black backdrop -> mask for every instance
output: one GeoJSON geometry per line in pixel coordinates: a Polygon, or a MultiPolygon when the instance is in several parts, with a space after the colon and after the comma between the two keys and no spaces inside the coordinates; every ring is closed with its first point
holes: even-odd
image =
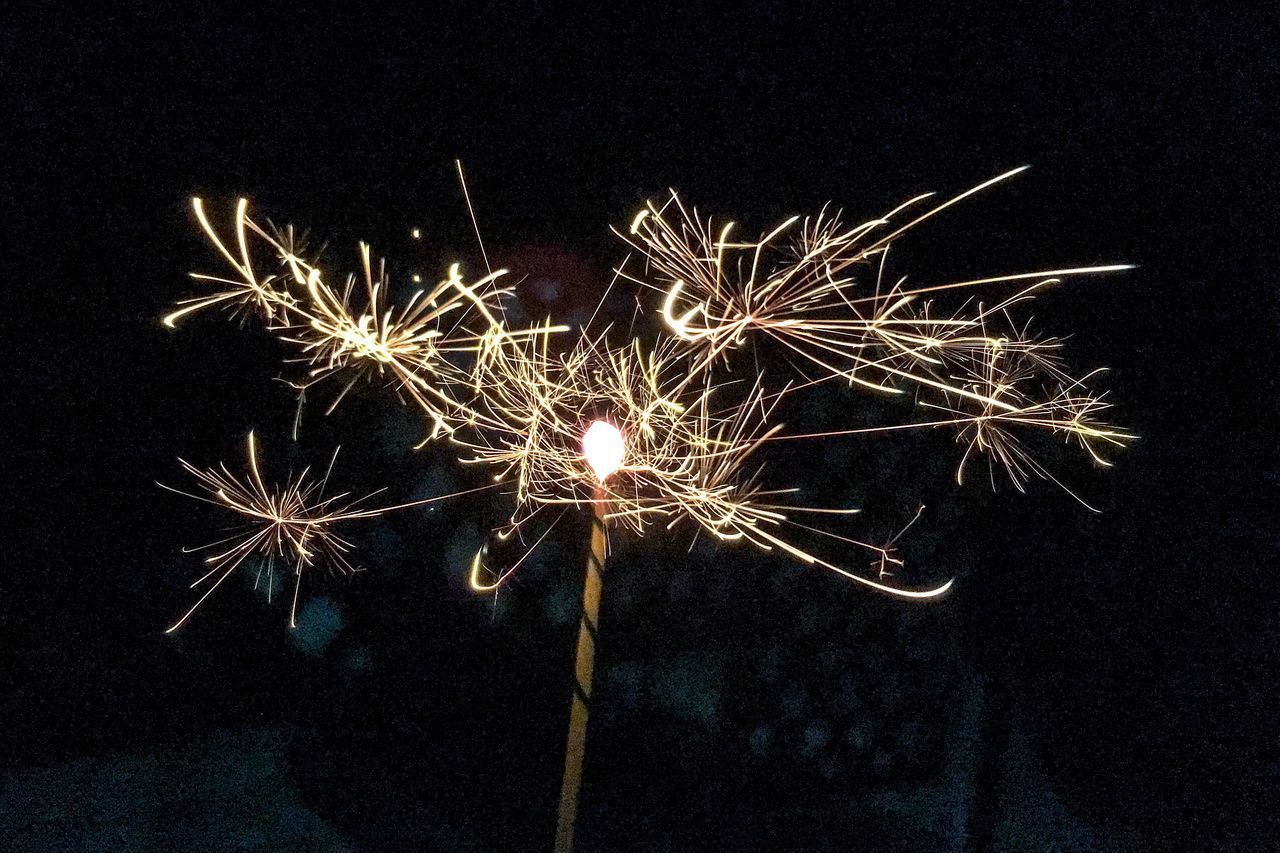
{"type": "Polygon", "coordinates": [[[172,334],[156,318],[194,287],[184,273],[214,266],[186,205],[194,193],[225,209],[244,193],[273,218],[311,226],[346,263],[360,237],[433,273],[451,258],[477,259],[451,162],[462,157],[490,247],[560,286],[532,311],[582,312],[623,252],[606,227],[625,222],[643,199],[674,185],[703,209],[759,225],[833,200],[854,215],[872,215],[921,190],[957,191],[1017,164],[1029,173],[960,210],[906,251],[922,274],[1133,261],[1136,272],[1056,289],[1036,312],[1053,332],[1069,332],[1076,365],[1108,364],[1118,419],[1143,436],[1104,477],[1078,466],[1077,484],[1106,511],[1097,517],[1050,488],[992,496],[976,483],[947,499],[948,444],[848,450],[852,495],[898,508],[941,499],[919,542],[928,563],[963,580],[946,602],[923,614],[752,555],[684,551],[687,540],[624,547],[607,596],[604,683],[614,692],[594,721],[581,837],[601,849],[845,849],[888,842],[923,850],[958,838],[862,807],[880,790],[905,791],[933,775],[972,688],[984,697],[970,752],[968,843],[983,846],[1015,795],[995,796],[1003,745],[1016,720],[1062,805],[1100,837],[1260,848],[1272,827],[1277,763],[1273,747],[1275,464],[1274,136],[1265,127],[1276,76],[1275,19],[1127,3],[1096,14],[1057,6],[984,13],[891,9],[815,14],[779,7],[645,16],[628,7],[587,17],[528,10],[245,14],[111,12],[69,23],[36,15],[13,23],[5,45],[8,311],[6,498],[3,763],[13,773],[121,751],[162,754],[206,733],[251,725],[285,733],[290,773],[312,809],[361,845],[537,849],[548,844],[564,718],[573,584],[582,539],[576,530],[497,607],[462,590],[459,561],[492,521],[482,501],[379,522],[364,540],[368,573],[316,588],[320,640],[290,638],[282,610],[231,584],[184,633],[159,633],[186,606],[195,564],[177,548],[200,540],[212,521],[152,483],[178,481],[175,458],[234,459],[251,427],[284,464],[341,442],[350,482],[418,493],[468,482],[440,455],[409,453],[420,426],[373,393],[358,395],[328,420],[309,408],[301,448],[287,442],[294,400],[278,381],[280,350],[256,330],[206,318],[172,334]],[[832,686],[852,683],[860,711],[850,711],[832,686]]]}

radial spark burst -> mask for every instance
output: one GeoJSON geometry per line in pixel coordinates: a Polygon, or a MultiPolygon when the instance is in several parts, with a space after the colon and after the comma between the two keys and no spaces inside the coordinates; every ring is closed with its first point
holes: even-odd
{"type": "Polygon", "coordinates": [[[193,279],[221,288],[214,293],[185,300],[162,321],[171,328],[184,316],[214,307],[258,313],[276,335],[296,346],[310,368],[305,378],[294,383],[301,389],[338,373],[348,380],[330,406],[331,410],[361,377],[384,376],[400,392],[411,398],[434,423],[434,433],[447,432],[474,415],[467,405],[453,396],[455,389],[466,387],[466,360],[482,346],[515,342],[530,335],[544,335],[567,329],[547,324],[537,329],[513,330],[505,328],[502,300],[513,291],[497,284],[508,272],[500,269],[470,283],[464,281],[459,264],[450,265],[447,276],[429,290],[417,289],[401,309],[388,304],[389,278],[383,261],[374,264],[369,244],[360,243],[361,272],[349,274],[340,290],[330,286],[317,263],[304,259],[291,226],[282,233],[269,232],[248,217],[248,200],[239,199],[234,218],[235,254],[208,221],[201,198],[194,198],[193,209],[203,231],[237,274],[232,278],[192,272],[193,279]],[[259,273],[254,258],[254,246],[258,243],[273,259],[278,272],[259,273]],[[357,277],[363,286],[363,304],[356,304],[357,277]]]}
{"type": "Polygon", "coordinates": [[[1062,370],[1057,339],[1037,339],[1014,324],[1009,310],[1034,298],[1036,290],[1067,277],[1103,274],[1132,268],[1127,265],[1090,266],[1001,275],[909,288],[904,279],[886,280],[887,257],[893,240],[960,201],[1024,170],[1014,169],[899,223],[933,194],[916,196],[884,216],[851,227],[826,210],[813,217],[792,217],[752,242],[733,239],[734,223],[720,225],[687,207],[674,191],[664,205],[648,202],[626,231],[616,232],[644,258],[643,270],[622,268],[618,272],[642,288],[662,294],[659,314],[670,333],[693,353],[697,369],[711,370],[751,339],[770,344],[801,367],[802,387],[836,379],[882,394],[913,394],[923,405],[948,410],[954,418],[907,426],[955,426],[967,447],[956,476],[961,477],[966,460],[975,452],[989,452],[1020,490],[1029,476],[1055,479],[1019,445],[1016,430],[1038,429],[1072,439],[1102,464],[1101,445],[1122,445],[1134,436],[1097,420],[1107,405],[1086,386],[1101,370],[1076,379],[1062,370]],[[946,292],[1011,285],[1018,288],[990,306],[968,302],[949,316],[937,316],[931,299],[946,292]]]}
{"type": "MultiPolygon", "coordinates": [[[[492,466],[495,480],[516,483],[516,509],[499,538],[508,538],[548,506],[605,503],[608,518],[642,535],[655,524],[666,530],[689,524],[723,542],[742,540],[763,549],[781,551],[808,564],[822,566],[867,585],[905,598],[940,595],[950,584],[919,591],[887,586],[863,577],[795,545],[787,531],[803,530],[885,555],[885,549],[791,520],[795,514],[847,515],[859,510],[807,507],[786,501],[796,488],[766,489],[758,483],[764,463],[755,459],[757,451],[784,428],[773,416],[788,390],[768,392],[759,378],[743,389],[741,380],[714,381],[709,371],[690,372],[688,362],[669,339],[647,353],[638,340],[610,348],[603,335],[581,338],[567,354],[550,356],[544,341],[529,340],[523,348],[496,348],[477,362],[477,405],[485,412],[484,427],[454,433],[453,441],[471,450],[461,461],[492,466]],[[616,428],[623,438],[622,460],[606,481],[598,477],[583,449],[584,434],[601,419],[616,428]]],[[[510,575],[510,568],[489,569],[481,558],[473,561],[472,584],[477,590],[490,589],[510,575]]]]}
{"type": "Polygon", "coordinates": [[[294,590],[290,614],[290,627],[294,627],[299,588],[304,571],[324,564],[337,573],[350,574],[360,570],[348,557],[353,545],[336,531],[345,522],[372,517],[457,496],[464,492],[391,506],[368,508],[362,505],[384,489],[354,499],[346,492],[324,497],[338,450],[334,452],[322,478],[312,478],[310,467],[287,479],[283,485],[268,486],[261,473],[257,441],[252,431],[247,438],[248,473],[237,476],[223,463],[213,468],[201,469],[184,460],[179,460],[185,470],[194,476],[204,495],[195,494],[158,483],[164,489],[229,510],[240,518],[231,535],[183,552],[208,551],[205,562],[211,568],[191,585],[191,589],[208,586],[197,602],[165,633],[178,629],[231,574],[253,556],[260,558],[255,586],[262,582],[264,571],[269,592],[273,583],[277,560],[294,575],[294,590]]]}

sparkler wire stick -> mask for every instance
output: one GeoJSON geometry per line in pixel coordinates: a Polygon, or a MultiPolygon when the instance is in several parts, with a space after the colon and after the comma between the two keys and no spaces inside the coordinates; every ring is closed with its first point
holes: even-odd
{"type": "Polygon", "coordinates": [[[623,463],[626,452],[624,436],[617,427],[606,421],[597,420],[588,427],[582,439],[582,455],[598,480],[593,496],[591,546],[584,580],[583,601],[578,634],[573,693],[559,808],[555,848],[556,853],[571,853],[585,750],[585,741],[592,687],[596,640],[598,636],[598,617],[607,547],[606,519],[610,502],[606,481],[623,463]]]}
{"type": "Polygon", "coordinates": [[[582,612],[579,625],[572,701],[559,806],[555,853],[571,853],[585,751],[585,741],[592,687],[596,639],[598,635],[598,616],[607,543],[605,520],[608,504],[606,491],[601,487],[595,492],[590,547],[584,583],[582,612]]]}

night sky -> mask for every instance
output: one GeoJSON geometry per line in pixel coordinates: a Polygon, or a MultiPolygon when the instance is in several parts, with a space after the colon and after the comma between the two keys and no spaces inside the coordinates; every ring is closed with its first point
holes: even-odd
{"type": "MultiPolygon", "coordinates": [[[[365,573],[307,581],[291,633],[286,598],[255,593],[251,574],[229,580],[181,632],[162,633],[190,605],[200,557],[179,550],[217,537],[218,512],[156,488],[188,484],[176,460],[237,462],[252,428],[280,475],[344,446],[334,475],[355,492],[386,486],[397,501],[479,485],[481,473],[454,463],[445,444],[416,452],[423,420],[377,386],[358,389],[328,418],[324,390],[304,408],[299,442],[289,440],[297,404],[283,347],[259,327],[207,313],[170,332],[158,318],[199,287],[186,273],[220,270],[189,209],[194,194],[227,217],[241,194],[272,222],[307,228],[333,270],[356,269],[358,239],[433,281],[455,260],[482,267],[453,164],[462,159],[487,249],[527,280],[519,306],[532,318],[587,319],[626,249],[609,231],[671,186],[703,212],[740,221],[748,234],[830,202],[861,222],[924,190],[955,193],[1020,164],[1032,169],[895,243],[896,265],[918,282],[1087,264],[1136,263],[1131,273],[1066,281],[1036,302],[1038,328],[1064,337],[1074,370],[1106,365],[1113,419],[1141,436],[1103,473],[1080,454],[1054,454],[1051,467],[1102,513],[1041,482],[1022,495],[977,475],[957,489],[952,478],[961,447],[942,434],[861,437],[779,453],[775,461],[810,496],[867,507],[856,532],[883,537],[922,502],[930,507],[902,545],[918,582],[958,579],[942,602],[904,603],[745,547],[714,549],[685,529],[639,540],[620,535],[609,563],[578,836],[581,851],[1266,849],[1275,836],[1280,763],[1275,747],[1277,414],[1275,269],[1277,19],[1175,4],[1121,4],[1095,11],[1012,3],[1001,13],[883,9],[806,13],[789,4],[707,12],[464,10],[462,3],[414,15],[405,3],[393,14],[311,8],[283,18],[194,8],[9,21],[3,45],[5,267],[6,546],[0,593],[0,844],[9,849],[547,850],[552,844],[587,522],[568,519],[498,600],[466,589],[467,563],[504,510],[480,497],[390,516],[352,530],[365,573]]],[[[820,425],[907,420],[912,410],[848,389],[832,389],[800,416],[820,425]]],[[[619,291],[602,310],[625,327],[635,302],[619,291]]]]}

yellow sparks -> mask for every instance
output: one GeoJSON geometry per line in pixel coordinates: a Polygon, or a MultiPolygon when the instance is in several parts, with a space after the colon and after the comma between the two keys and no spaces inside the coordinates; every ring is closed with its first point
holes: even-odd
{"type": "MultiPolygon", "coordinates": [[[[648,203],[625,232],[615,232],[645,257],[644,272],[620,271],[635,284],[662,294],[658,312],[669,332],[689,350],[697,370],[709,370],[752,337],[770,343],[806,366],[804,386],[834,379],[883,394],[913,393],[923,405],[947,409],[967,446],[957,477],[973,452],[990,453],[1020,490],[1029,476],[1055,479],[1019,446],[1013,430],[1038,429],[1072,438],[1102,465],[1101,446],[1123,444],[1134,436],[1096,420],[1108,406],[1085,385],[1100,370],[1075,379],[1061,368],[1057,339],[1036,339],[1014,325],[1009,309],[1032,299],[1039,288],[1070,276],[1096,275],[1131,269],[1129,265],[1086,266],[984,277],[937,285],[907,287],[904,279],[885,281],[886,261],[892,240],[963,199],[1023,171],[1016,168],[925,211],[901,226],[895,226],[898,216],[931,196],[917,196],[884,216],[851,226],[825,210],[813,217],[791,217],[756,241],[731,241],[732,222],[720,227],[687,207],[673,191],[667,204],[648,203]],[[1017,282],[1022,287],[993,305],[933,318],[931,298],[938,293],[1017,282]]],[[[840,430],[828,436],[877,430],[840,430]]]]}
{"type": "Polygon", "coordinates": [[[275,561],[280,560],[292,573],[295,579],[289,626],[294,628],[298,595],[303,571],[324,562],[333,570],[346,574],[359,571],[348,557],[352,544],[333,529],[339,524],[460,496],[463,492],[378,508],[362,508],[362,504],[376,493],[350,500],[348,492],[327,497],[323,496],[338,453],[336,449],[323,478],[313,479],[309,467],[279,487],[268,486],[261,473],[257,440],[251,431],[247,437],[248,475],[234,475],[223,463],[215,468],[200,469],[182,459],[181,464],[196,480],[206,495],[194,494],[158,483],[164,489],[230,510],[242,518],[242,529],[228,537],[189,551],[213,551],[204,561],[212,568],[190,586],[194,589],[212,581],[198,601],[165,633],[177,630],[232,573],[253,555],[261,558],[256,584],[260,583],[265,568],[269,591],[274,581],[275,561]]]}
{"type": "Polygon", "coordinates": [[[452,387],[465,386],[466,373],[452,359],[475,353],[496,329],[504,341],[515,341],[528,334],[549,334],[566,328],[548,326],[535,330],[508,330],[503,327],[502,301],[512,290],[497,286],[507,270],[498,270],[468,284],[458,263],[450,266],[446,277],[429,290],[418,289],[401,309],[387,305],[390,282],[383,262],[374,264],[369,244],[360,244],[361,273],[348,275],[340,290],[329,285],[320,267],[304,259],[291,227],[274,236],[249,218],[247,200],[238,201],[234,219],[237,251],[233,252],[209,221],[201,199],[194,198],[193,209],[203,231],[236,273],[231,278],[193,272],[192,278],[221,288],[215,293],[185,300],[162,321],[171,328],[186,315],[217,306],[256,311],[272,331],[296,346],[311,369],[297,385],[304,388],[334,374],[343,373],[348,379],[333,405],[363,376],[384,376],[419,405],[440,432],[447,432],[471,416],[470,409],[451,394],[452,387]],[[281,272],[260,274],[254,261],[255,242],[265,249],[281,272]],[[363,286],[363,304],[357,306],[355,296],[357,277],[363,286]]]}
{"type": "MultiPolygon", "coordinates": [[[[164,321],[171,326],[190,313],[219,306],[258,314],[273,333],[294,345],[308,369],[301,388],[333,375],[345,379],[338,401],[358,379],[379,377],[419,408],[433,427],[428,439],[445,438],[459,448],[459,462],[486,467],[491,485],[511,494],[515,507],[497,539],[520,534],[543,509],[603,504],[610,520],[637,533],[688,525],[725,542],[742,542],[823,568],[883,592],[907,598],[936,598],[951,585],[908,590],[887,582],[902,564],[894,538],[881,547],[795,520],[798,514],[847,515],[858,511],[792,505],[784,497],[797,490],[763,488],[761,450],[768,443],[937,427],[953,427],[963,447],[957,481],[974,455],[986,454],[1020,490],[1032,476],[1060,482],[1029,451],[1021,437],[1030,430],[1066,438],[1103,466],[1102,448],[1126,444],[1134,436],[1099,419],[1109,405],[1087,386],[1101,371],[1075,378],[1062,367],[1060,340],[1033,336],[1012,315],[1049,282],[1128,269],[1126,265],[1078,266],[912,287],[885,276],[891,242],[970,195],[1023,171],[1018,168],[932,207],[919,208],[929,195],[915,197],[883,216],[850,226],[829,211],[788,218],[755,241],[734,238],[735,224],[703,219],[673,192],[663,206],[649,202],[618,235],[644,258],[643,270],[621,266],[620,275],[660,296],[655,307],[666,333],[656,343],[610,342],[607,330],[556,344],[568,327],[546,320],[526,328],[509,329],[504,311],[506,269],[469,281],[456,262],[433,288],[415,290],[401,308],[392,301],[386,265],[360,244],[360,269],[336,289],[295,240],[293,229],[270,233],[251,220],[241,199],[227,239],[212,227],[199,198],[192,203],[198,223],[233,271],[232,276],[192,275],[216,291],[184,301],[164,321]],[[781,406],[816,384],[834,380],[881,394],[912,394],[922,407],[943,413],[926,421],[809,434],[787,433],[781,406]],[[773,345],[801,374],[780,389],[728,376],[726,369],[746,345],[773,345]],[[872,551],[876,578],[866,577],[795,544],[801,531],[872,551]],[[584,435],[596,421],[610,425],[623,444],[604,479],[583,452],[584,435]],[[940,313],[933,301],[945,293],[1001,286],[1013,287],[994,301],[940,313]]],[[[326,498],[301,478],[277,493],[263,489],[250,437],[250,479],[241,481],[222,470],[195,473],[216,502],[257,521],[257,528],[211,558],[215,587],[251,553],[287,557],[298,574],[322,554],[342,570],[347,543],[331,533],[333,523],[370,514],[326,498]]],[[[513,565],[491,568],[486,545],[471,563],[470,582],[477,591],[495,590],[545,538],[550,526],[513,565]]],[[[476,215],[457,164],[472,225],[476,215]]]]}
{"type": "MultiPolygon", "coordinates": [[[[744,541],[766,550],[778,550],[809,565],[819,565],[885,592],[906,597],[929,597],[943,593],[948,585],[922,591],[906,590],[871,581],[795,546],[781,534],[790,525],[883,553],[881,548],[790,521],[788,513],[851,514],[857,510],[829,510],[791,506],[777,502],[789,491],[764,491],[747,467],[757,449],[783,429],[770,421],[783,394],[768,394],[759,382],[735,401],[716,402],[733,390],[704,374],[691,383],[687,365],[669,341],[656,352],[646,352],[637,340],[612,348],[601,337],[580,339],[574,349],[557,357],[547,355],[544,343],[530,338],[522,348],[496,347],[484,352],[476,368],[476,405],[485,415],[475,430],[454,432],[451,440],[469,449],[462,462],[489,465],[497,481],[515,484],[516,508],[505,531],[519,530],[545,506],[607,503],[607,518],[642,535],[655,523],[666,531],[688,522],[721,541],[744,541]],[[607,420],[624,438],[621,462],[602,483],[583,451],[584,436],[596,420],[607,420]]],[[[472,585],[478,590],[493,589],[494,582],[480,581],[481,557],[472,566],[472,585]]],[[[489,571],[491,577],[505,577],[509,570],[489,571]]]]}

